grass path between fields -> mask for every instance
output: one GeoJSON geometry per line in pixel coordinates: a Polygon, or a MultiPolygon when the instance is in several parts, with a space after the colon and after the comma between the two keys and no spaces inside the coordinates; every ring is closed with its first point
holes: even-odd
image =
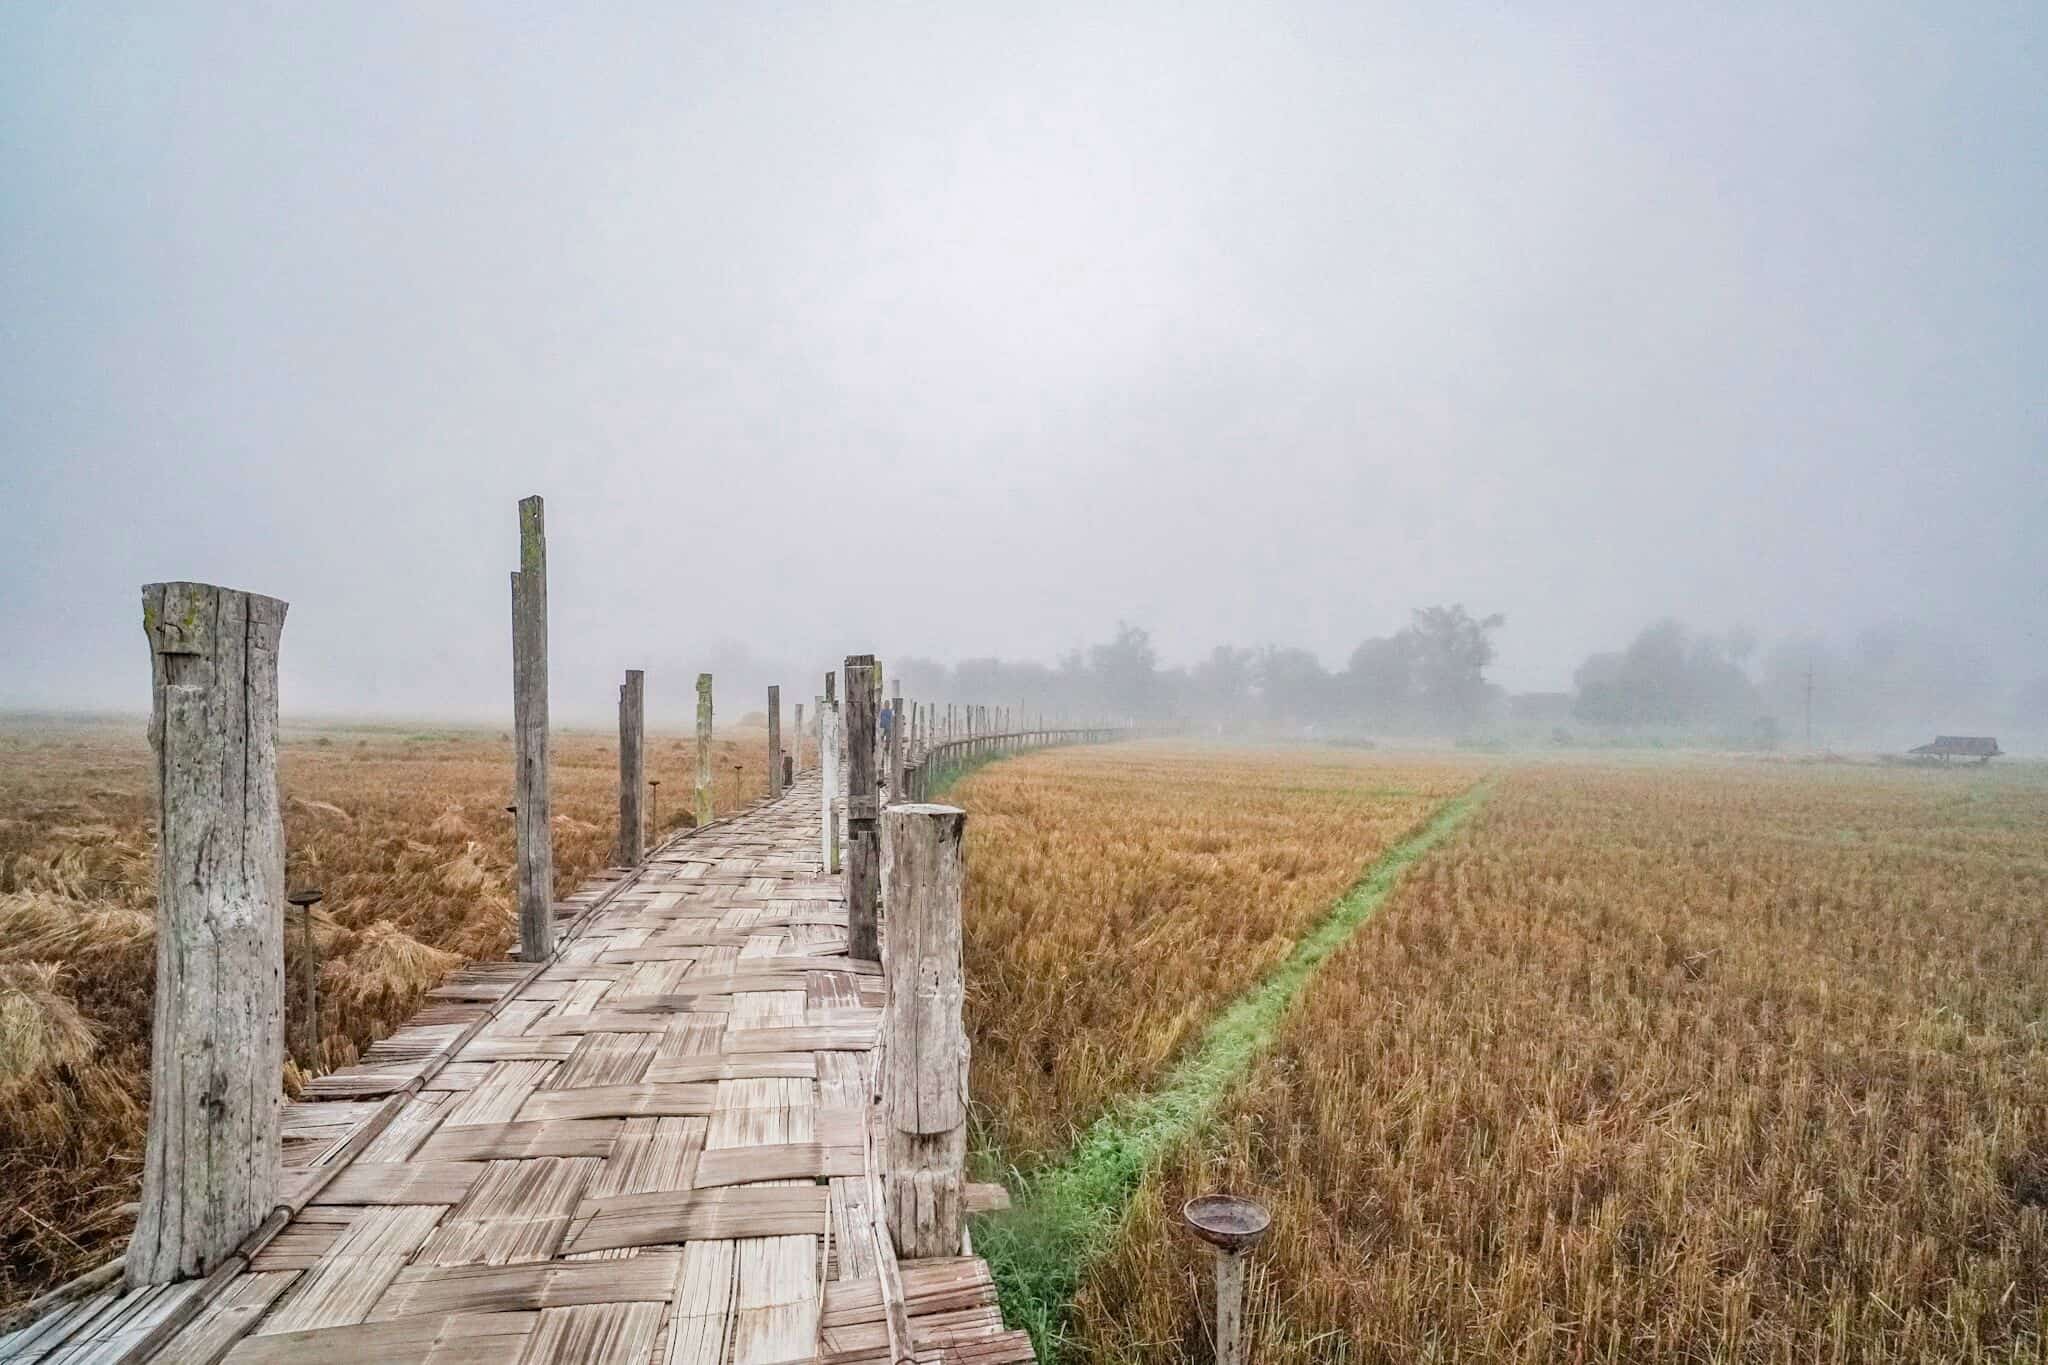
{"type": "Polygon", "coordinates": [[[1217,1014],[1193,1050],[1149,1092],[1124,1097],[1088,1128],[1065,1160],[1021,1179],[1010,1211],[974,1220],[974,1250],[988,1261],[996,1280],[1005,1322],[1029,1331],[1041,1362],[1059,1359],[1069,1305],[1088,1264],[1107,1247],[1121,1223],[1125,1207],[1148,1170],[1209,1118],[1224,1094],[1272,1038],[1281,1017],[1320,965],[1385,901],[1405,869],[1435,847],[1475,811],[1486,797],[1490,780],[1483,780],[1443,805],[1420,831],[1385,852],[1301,941],[1283,964],[1217,1014]]]}

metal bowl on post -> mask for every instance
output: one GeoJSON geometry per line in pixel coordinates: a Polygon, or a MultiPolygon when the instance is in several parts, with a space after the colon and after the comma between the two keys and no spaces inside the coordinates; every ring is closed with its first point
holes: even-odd
{"type": "Polygon", "coordinates": [[[1239,1254],[1252,1248],[1263,1238],[1270,1226],[1270,1214],[1264,1207],[1251,1200],[1232,1195],[1210,1194],[1188,1200],[1183,1209],[1183,1219],[1196,1236],[1227,1254],[1239,1254]]]}
{"type": "Polygon", "coordinates": [[[1242,1365],[1246,1358],[1242,1331],[1244,1263],[1246,1255],[1270,1230],[1270,1213],[1257,1202],[1233,1195],[1211,1194],[1188,1200],[1181,1215],[1191,1232],[1215,1249],[1216,1305],[1216,1358],[1220,1365],[1242,1365]]]}

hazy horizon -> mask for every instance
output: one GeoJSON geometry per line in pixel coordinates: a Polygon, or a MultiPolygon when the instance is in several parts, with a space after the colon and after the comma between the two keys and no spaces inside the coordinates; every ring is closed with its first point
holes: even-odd
{"type": "Polygon", "coordinates": [[[1300,646],[1339,669],[1355,646],[1439,602],[1506,616],[1491,677],[1512,692],[1566,690],[1581,663],[1662,617],[1772,641],[1920,622],[1969,650],[2002,694],[2048,672],[2048,264],[2048,107],[2042,7],[1829,6],[1674,15],[1626,6],[1316,5],[770,10],[628,5],[592,12],[420,8],[8,7],[0,20],[0,624],[0,708],[138,711],[149,696],[138,587],[157,579],[205,579],[289,600],[281,657],[286,714],[481,719],[507,713],[516,498],[547,497],[555,714],[601,725],[622,668],[647,668],[651,720],[679,724],[695,672],[783,684],[793,706],[845,652],[1044,661],[1141,624],[1171,665],[1223,644],[1300,646]]]}

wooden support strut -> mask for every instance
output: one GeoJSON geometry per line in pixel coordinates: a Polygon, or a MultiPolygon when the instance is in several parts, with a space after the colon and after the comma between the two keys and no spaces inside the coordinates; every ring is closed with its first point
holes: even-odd
{"type": "Polygon", "coordinates": [[[646,789],[644,734],[644,670],[628,670],[619,692],[619,829],[615,860],[619,866],[634,867],[643,861],[646,853],[647,833],[643,804],[646,789]]]}
{"type": "Polygon", "coordinates": [[[153,691],[150,729],[160,810],[158,908],[150,1105],[138,1220],[126,1254],[125,1281],[136,1288],[210,1273],[273,1212],[280,1192],[282,1102],[285,846],[276,764],[278,649],[286,602],[198,583],[174,582],[143,587],[144,625],[152,657],[153,691]]]}
{"type": "Polygon", "coordinates": [[[907,803],[892,805],[880,816],[887,852],[890,953],[885,968],[889,986],[883,1030],[887,1040],[883,1092],[886,1139],[887,1223],[898,1255],[907,1258],[959,1255],[963,1248],[967,1115],[968,1043],[964,1023],[964,974],[962,948],[962,841],[966,813],[952,806],[907,803]]]}
{"type": "Polygon", "coordinates": [[[548,639],[546,560],[543,499],[536,495],[519,501],[521,569],[512,575],[514,670],[515,814],[517,827],[518,901],[521,959],[531,962],[545,961],[551,954],[553,943],[552,899],[553,865],[549,771],[548,639]]]}

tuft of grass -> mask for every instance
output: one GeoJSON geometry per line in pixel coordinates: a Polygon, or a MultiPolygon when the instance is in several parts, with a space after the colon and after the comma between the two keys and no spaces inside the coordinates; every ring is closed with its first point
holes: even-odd
{"type": "Polygon", "coordinates": [[[1067,1159],[1022,1179],[1012,1210],[977,1221],[975,1243],[995,1275],[1005,1320],[1028,1331],[1042,1360],[1067,1351],[1065,1328],[1074,1293],[1089,1263],[1111,1244],[1127,1204],[1148,1171],[1199,1127],[1272,1036],[1279,1021],[1318,967],[1384,902],[1404,871],[1462,823],[1485,797],[1482,783],[1449,800],[1416,832],[1387,851],[1271,973],[1229,1005],[1207,1026],[1193,1050],[1172,1068],[1157,1089],[1123,1099],[1089,1126],[1067,1159]]]}

